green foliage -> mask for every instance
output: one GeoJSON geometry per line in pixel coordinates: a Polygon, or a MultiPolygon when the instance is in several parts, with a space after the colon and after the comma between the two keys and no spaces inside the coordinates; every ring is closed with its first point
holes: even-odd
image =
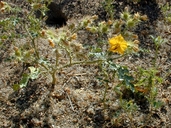
{"type": "Polygon", "coordinates": [[[150,37],[152,38],[154,43],[155,43],[155,44],[157,51],[164,42],[164,38],[163,40],[161,36],[156,37],[156,38],[151,35],[150,37]]]}
{"type": "Polygon", "coordinates": [[[22,76],[22,78],[20,82],[18,83],[20,84],[15,84],[14,83],[13,88],[15,91],[19,89],[27,86],[29,79],[33,80],[38,78],[38,77],[40,73],[39,69],[37,69],[33,67],[29,67],[30,73],[24,73],[22,76]]]}
{"type": "Polygon", "coordinates": [[[154,68],[155,66],[156,68],[156,63],[158,56],[159,49],[161,48],[161,45],[165,43],[165,42],[164,38],[163,40],[161,36],[155,37],[154,38],[151,34],[150,36],[152,39],[155,45],[155,57],[153,61],[154,68]]]}
{"type": "Polygon", "coordinates": [[[113,2],[113,0],[105,0],[102,4],[105,10],[108,14],[110,19],[113,20],[114,19],[113,15],[114,17],[114,10],[115,10],[112,4],[113,2]]]}
{"type": "Polygon", "coordinates": [[[170,14],[171,6],[169,5],[169,1],[168,3],[167,1],[165,5],[161,5],[161,10],[164,16],[164,18],[165,22],[171,24],[171,12],[170,14]]]}
{"type": "Polygon", "coordinates": [[[162,104],[160,101],[156,101],[157,91],[158,86],[161,84],[163,79],[162,78],[158,76],[158,70],[154,69],[149,69],[145,70],[141,68],[139,68],[139,70],[136,74],[135,79],[136,77],[135,84],[134,82],[136,92],[142,93],[148,100],[151,106],[151,110],[153,108],[157,109],[158,107],[162,105],[162,104]]]}
{"type": "Polygon", "coordinates": [[[132,82],[134,79],[130,74],[128,69],[125,67],[119,67],[118,72],[118,76],[120,81],[123,81],[123,84],[127,86],[127,88],[129,88],[133,93],[134,91],[134,84],[133,86],[132,82]]]}
{"type": "Polygon", "coordinates": [[[123,109],[126,114],[127,112],[128,117],[130,120],[131,122],[133,119],[133,115],[136,110],[137,112],[138,107],[132,100],[128,101],[122,99],[121,101],[120,99],[120,103],[119,103],[122,108],[123,109]]]}

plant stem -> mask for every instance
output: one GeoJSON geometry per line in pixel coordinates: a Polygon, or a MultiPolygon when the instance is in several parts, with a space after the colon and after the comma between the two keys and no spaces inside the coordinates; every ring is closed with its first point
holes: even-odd
{"type": "Polygon", "coordinates": [[[33,48],[35,49],[35,54],[36,52],[37,59],[40,59],[39,53],[35,44],[35,38],[33,38],[32,41],[33,48]]]}
{"type": "Polygon", "coordinates": [[[106,96],[108,88],[108,82],[106,82],[105,87],[105,89],[103,97],[103,103],[105,109],[106,107],[106,103],[105,105],[106,100],[106,96]]]}
{"type": "Polygon", "coordinates": [[[24,27],[29,36],[30,36],[32,45],[35,50],[35,52],[38,60],[39,59],[40,59],[39,53],[35,44],[35,37],[34,39],[25,25],[24,26],[24,27]]]}
{"type": "Polygon", "coordinates": [[[155,54],[154,65],[155,69],[156,68],[156,64],[158,55],[158,46],[156,46],[155,54]]]}
{"type": "Polygon", "coordinates": [[[56,70],[51,73],[52,79],[52,85],[55,85],[56,83],[56,70]]]}
{"type": "Polygon", "coordinates": [[[63,69],[64,68],[69,67],[73,65],[82,64],[91,64],[98,63],[106,60],[96,60],[94,61],[82,61],[74,62],[70,63],[58,68],[57,70],[63,69]]]}
{"type": "Polygon", "coordinates": [[[56,56],[56,68],[58,65],[58,61],[59,57],[57,49],[55,50],[56,56]]]}

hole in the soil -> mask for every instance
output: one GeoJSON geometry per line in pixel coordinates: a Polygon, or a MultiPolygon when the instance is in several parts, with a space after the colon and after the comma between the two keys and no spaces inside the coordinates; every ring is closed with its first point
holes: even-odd
{"type": "Polygon", "coordinates": [[[53,2],[51,2],[48,6],[49,12],[48,10],[47,15],[48,17],[46,21],[45,21],[47,25],[55,25],[57,27],[63,27],[61,26],[66,25],[67,19],[67,18],[63,12],[62,11],[61,6],[53,2]]]}
{"type": "Polygon", "coordinates": [[[95,122],[94,127],[98,127],[103,125],[105,121],[104,116],[101,109],[98,109],[98,111],[97,109],[93,118],[93,119],[94,124],[95,122]]]}
{"type": "Polygon", "coordinates": [[[147,99],[144,95],[145,94],[138,93],[134,93],[130,90],[129,89],[125,89],[124,91],[123,89],[123,94],[124,94],[122,98],[127,100],[130,101],[128,100],[134,99],[136,104],[138,105],[141,111],[145,113],[148,112],[149,108],[149,103],[147,99]]]}

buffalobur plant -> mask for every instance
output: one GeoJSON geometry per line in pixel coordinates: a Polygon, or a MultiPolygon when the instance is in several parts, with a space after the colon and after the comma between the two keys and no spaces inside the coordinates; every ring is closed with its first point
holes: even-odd
{"type": "Polygon", "coordinates": [[[105,10],[109,16],[112,21],[114,18],[113,13],[114,15],[114,8],[112,4],[113,4],[113,0],[105,0],[102,4],[105,10]]]}
{"type": "Polygon", "coordinates": [[[49,63],[48,60],[45,63],[45,59],[41,58],[38,63],[49,73],[51,74],[52,78],[52,84],[55,85],[57,81],[56,74],[56,73],[62,69],[78,64],[86,64],[84,65],[99,63],[100,65],[104,63],[108,63],[109,56],[111,60],[114,59],[112,60],[122,57],[120,56],[119,56],[115,58],[110,57],[111,53],[112,52],[116,53],[123,55],[127,48],[129,47],[129,51],[133,48],[137,47],[137,44],[133,45],[135,43],[130,41],[128,44],[124,39],[121,34],[109,39],[109,49],[108,46],[108,41],[104,44],[100,42],[105,42],[106,39],[103,39],[103,34],[108,33],[108,31],[111,31],[112,27],[112,22],[114,22],[110,20],[107,22],[103,22],[105,21],[96,24],[94,21],[98,18],[97,16],[93,16],[91,17],[87,17],[81,21],[78,25],[72,24],[72,23],[68,25],[68,29],[65,28],[65,27],[54,30],[45,29],[41,32],[43,37],[47,39],[49,43],[53,50],[52,50],[55,54],[55,63],[49,63]],[[94,34],[98,34],[99,39],[100,43],[90,48],[91,50],[92,51],[88,51],[85,55],[85,51],[83,45],[78,42],[77,38],[77,34],[79,30],[83,29],[85,29],[85,30],[94,34]],[[67,56],[66,62],[67,63],[63,64],[60,59],[65,56],[67,56]]]}
{"type": "Polygon", "coordinates": [[[165,40],[160,37],[162,36],[154,37],[151,35],[149,36],[151,37],[154,44],[154,60],[153,58],[152,63],[153,67],[146,69],[139,68],[135,76],[136,80],[134,81],[135,89],[138,92],[146,97],[150,105],[149,108],[150,112],[157,109],[162,106],[162,102],[157,100],[156,99],[157,94],[158,90],[158,85],[161,85],[163,78],[161,77],[160,76],[159,64],[157,64],[158,55],[159,51],[159,49],[165,41],[165,40]]]}
{"type": "MultiPolygon", "coordinates": [[[[105,108],[107,108],[107,99],[109,84],[113,84],[117,82],[117,86],[113,87],[114,91],[120,94],[120,104],[124,110],[128,112],[129,117],[132,121],[132,116],[135,109],[135,104],[130,101],[126,103],[122,98],[122,92],[123,88],[129,89],[133,92],[137,91],[143,93],[147,93],[146,97],[153,106],[157,105],[155,100],[156,94],[156,84],[161,81],[155,74],[157,73],[153,70],[148,71],[142,70],[141,75],[137,74],[135,80],[126,66],[120,66],[125,64],[121,61],[119,65],[115,61],[128,55],[138,51],[138,43],[139,45],[138,36],[132,32],[141,21],[147,20],[147,16],[143,15],[142,17],[139,13],[131,14],[127,7],[120,15],[120,19],[114,19],[112,15],[113,11],[110,6],[111,0],[107,0],[106,9],[111,12],[108,14],[112,17],[106,21],[97,21],[98,16],[89,16],[82,19],[77,23],[68,23],[65,27],[54,29],[48,28],[44,26],[43,20],[46,19],[47,6],[48,1],[38,1],[28,0],[28,3],[32,9],[27,12],[25,12],[25,16],[21,17],[15,17],[18,13],[21,8],[15,9],[13,10],[8,3],[1,1],[0,6],[1,12],[6,13],[13,11],[13,16],[9,18],[0,19],[0,23],[6,33],[1,35],[1,43],[9,38],[4,34],[8,33],[11,37],[13,41],[12,45],[14,46],[14,56],[17,62],[29,64],[31,66],[27,68],[31,72],[23,74],[21,81],[13,86],[14,90],[17,90],[23,87],[25,87],[30,79],[37,79],[40,75],[44,75],[49,74],[51,77],[51,86],[53,90],[58,81],[57,74],[60,70],[65,69],[74,65],[98,65],[100,73],[98,78],[102,85],[104,85],[103,96],[102,100],[105,108]],[[78,37],[78,33],[81,29],[97,36],[97,43],[92,46],[86,46],[86,48],[80,43],[78,37]],[[51,55],[47,56],[40,54],[41,50],[38,43],[38,40],[43,38],[47,40],[48,46],[46,50],[50,51],[51,55]],[[36,18],[35,13],[38,9],[43,14],[41,15],[46,16],[41,19],[36,18]],[[24,43],[20,44],[14,42],[19,38],[25,38],[29,39],[24,43]],[[12,35],[15,31],[18,26],[24,32],[18,35],[12,35]],[[6,22],[10,22],[13,24],[6,24],[6,22]],[[141,87],[144,92],[139,91],[141,87]],[[135,82],[136,79],[139,82],[135,82]],[[146,83],[146,86],[143,84],[146,83]]],[[[156,44],[156,50],[158,50],[158,44],[156,44]]]]}
{"type": "MultiPolygon", "coordinates": [[[[0,5],[2,15],[4,15],[4,16],[0,21],[0,22],[3,32],[1,36],[1,41],[2,45],[5,41],[9,41],[13,47],[14,51],[14,55],[10,58],[15,58],[19,63],[23,63],[33,65],[34,65],[38,62],[36,62],[40,57],[38,49],[37,42],[36,42],[41,36],[40,31],[43,26],[43,22],[41,21],[44,19],[40,19],[36,18],[35,12],[39,10],[42,14],[43,15],[45,15],[45,12],[48,10],[46,6],[46,1],[31,1],[29,0],[28,3],[29,4],[31,9],[29,10],[23,10],[22,8],[18,7],[11,7],[14,6],[2,1],[0,2],[1,6],[0,5]],[[19,40],[23,40],[24,38],[25,42],[19,42],[19,40]]],[[[29,79],[35,79],[32,75],[34,71],[34,70],[30,70],[30,74],[23,74],[23,78],[22,79],[19,83],[14,85],[14,90],[18,90],[19,88],[24,87],[26,86],[29,79]]],[[[33,67],[29,67],[29,69],[33,69],[33,67]]],[[[37,71],[38,71],[38,69],[34,69],[37,71]]]]}
{"type": "Polygon", "coordinates": [[[158,56],[159,50],[159,49],[161,46],[161,45],[165,43],[165,42],[164,38],[163,40],[161,36],[156,37],[156,38],[151,35],[150,36],[152,39],[154,43],[155,49],[155,55],[153,63],[154,67],[157,68],[158,66],[156,64],[158,56]]]}
{"type": "Polygon", "coordinates": [[[157,85],[160,85],[162,82],[162,78],[157,75],[159,71],[155,69],[151,68],[151,69],[144,70],[146,69],[139,68],[139,71],[137,72],[136,77],[135,77],[137,82],[135,82],[135,90],[145,96],[150,104],[150,108],[149,106],[150,112],[152,112],[152,110],[158,109],[162,104],[162,102],[161,101],[157,101],[156,98],[158,89],[157,91],[157,85]]]}
{"type": "MultiPolygon", "coordinates": [[[[14,49],[14,55],[16,59],[20,62],[24,63],[28,63],[33,66],[29,67],[30,70],[30,74],[23,74],[23,78],[19,83],[14,85],[14,89],[16,90],[27,85],[28,80],[38,78],[34,75],[39,75],[45,72],[50,74],[52,78],[52,85],[55,85],[57,81],[56,74],[59,70],[78,64],[95,64],[95,63],[100,65],[103,73],[107,75],[103,76],[108,80],[108,67],[118,67],[111,70],[119,71],[118,72],[121,79],[130,78],[126,75],[128,75],[128,70],[122,67],[115,65],[114,60],[125,56],[133,51],[138,51],[138,43],[137,36],[129,31],[129,29],[137,25],[140,20],[141,16],[137,14],[133,16],[129,14],[127,8],[121,15],[121,19],[117,20],[112,20],[104,21],[96,23],[94,22],[99,16],[86,17],[81,20],[77,25],[73,24],[68,24],[67,28],[64,27],[59,29],[54,30],[50,29],[42,29],[43,24],[41,19],[36,18],[35,11],[40,10],[44,15],[47,10],[46,6],[48,6],[41,1],[36,2],[34,1],[28,1],[32,10],[25,12],[25,17],[19,17],[16,19],[13,17],[0,20],[2,24],[8,20],[13,22],[12,26],[7,26],[8,28],[3,24],[7,31],[11,29],[10,34],[14,32],[16,27],[21,27],[22,31],[25,31],[21,34],[23,38],[28,38],[27,42],[23,44],[17,44],[13,41],[14,49]],[[98,35],[98,44],[96,44],[92,47],[89,47],[90,51],[86,51],[86,55],[84,48],[81,43],[78,42],[77,37],[77,32],[82,29],[87,31],[98,35]],[[40,55],[39,46],[37,39],[44,38],[48,40],[50,46],[55,56],[54,58],[55,62],[50,62],[45,56],[40,55]],[[65,64],[61,61],[64,56],[67,57],[65,64]],[[127,27],[122,31],[121,26],[125,25],[127,27]],[[118,53],[115,55],[111,53],[118,53]],[[102,35],[108,35],[105,37],[102,35]]],[[[20,9],[13,10],[6,2],[1,1],[1,10],[6,13],[11,11],[15,12],[13,16],[17,15],[20,9]]],[[[12,36],[13,39],[20,38],[16,36],[12,36]]],[[[128,84],[130,80],[126,80],[125,83],[128,84]]]]}

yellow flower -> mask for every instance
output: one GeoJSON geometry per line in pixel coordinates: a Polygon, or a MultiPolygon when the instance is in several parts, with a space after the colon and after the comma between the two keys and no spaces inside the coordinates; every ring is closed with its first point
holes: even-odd
{"type": "Polygon", "coordinates": [[[109,38],[109,42],[110,48],[109,46],[109,51],[115,52],[120,54],[124,54],[124,53],[128,46],[127,42],[125,41],[121,34],[117,36],[110,39],[109,38]]]}

